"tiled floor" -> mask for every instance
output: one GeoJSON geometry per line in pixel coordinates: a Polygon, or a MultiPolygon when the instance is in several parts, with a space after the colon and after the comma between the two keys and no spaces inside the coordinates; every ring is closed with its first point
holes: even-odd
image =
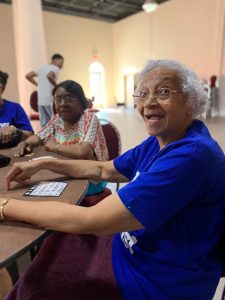
{"type": "MultiPolygon", "coordinates": [[[[118,128],[121,134],[122,144],[122,152],[123,152],[136,145],[146,138],[147,136],[143,122],[141,118],[134,109],[126,109],[122,107],[115,108],[100,110],[102,111],[97,114],[99,118],[104,118],[113,122],[118,128]]],[[[204,121],[208,126],[212,136],[217,140],[225,152],[225,118],[215,117],[217,118],[208,119],[204,121]]],[[[19,261],[19,265],[21,272],[29,262],[29,257],[24,255],[19,261]]],[[[222,279],[219,286],[216,294],[213,300],[220,300],[223,287],[224,287],[224,280],[222,279]]],[[[38,121],[34,121],[32,124],[36,132],[39,128],[39,124],[38,121]]],[[[115,184],[109,185],[112,190],[115,190],[115,184]]]]}

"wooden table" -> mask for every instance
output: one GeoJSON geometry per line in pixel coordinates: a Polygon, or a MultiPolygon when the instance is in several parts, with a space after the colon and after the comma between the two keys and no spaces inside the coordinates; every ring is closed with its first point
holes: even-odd
{"type": "MultiPolygon", "coordinates": [[[[31,156],[27,156],[20,158],[13,158],[14,149],[8,149],[0,150],[0,153],[11,157],[12,159],[10,165],[0,169],[0,196],[6,196],[8,198],[12,197],[14,199],[30,201],[45,201],[46,199],[50,201],[60,201],[68,203],[79,204],[83,198],[87,188],[88,182],[87,180],[81,180],[70,178],[45,170],[41,171],[34,175],[28,185],[25,187],[15,183],[10,191],[6,191],[4,184],[4,177],[10,169],[12,164],[17,161],[23,161],[42,156],[62,157],[50,152],[46,152],[43,147],[38,147],[34,149],[34,154],[31,156]],[[23,195],[26,190],[31,186],[41,181],[65,181],[69,183],[59,197],[28,197],[23,195]]],[[[35,244],[41,241],[47,235],[47,231],[25,223],[19,222],[0,222],[0,267],[5,267],[11,263],[17,258],[23,254],[35,244]]]]}

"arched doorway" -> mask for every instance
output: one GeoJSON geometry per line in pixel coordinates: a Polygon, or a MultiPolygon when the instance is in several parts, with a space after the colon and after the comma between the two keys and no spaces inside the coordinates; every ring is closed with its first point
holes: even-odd
{"type": "Polygon", "coordinates": [[[95,61],[91,63],[89,67],[89,80],[90,94],[91,98],[94,97],[94,102],[95,106],[100,107],[102,107],[104,103],[105,95],[105,73],[104,66],[99,62],[95,61]]]}

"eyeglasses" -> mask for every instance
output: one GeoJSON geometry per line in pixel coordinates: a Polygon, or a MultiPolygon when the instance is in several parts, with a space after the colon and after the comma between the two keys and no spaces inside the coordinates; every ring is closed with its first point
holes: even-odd
{"type": "Polygon", "coordinates": [[[73,103],[77,98],[73,96],[68,94],[69,95],[58,95],[54,96],[54,100],[55,99],[57,103],[61,103],[63,99],[65,101],[63,102],[69,103],[73,103]]]}
{"type": "Polygon", "coordinates": [[[155,91],[156,92],[151,93],[147,91],[142,91],[138,93],[140,94],[134,94],[133,97],[135,102],[145,103],[151,96],[154,99],[165,100],[169,99],[172,94],[177,93],[183,93],[183,91],[178,91],[170,89],[171,88],[162,87],[155,91]]]}

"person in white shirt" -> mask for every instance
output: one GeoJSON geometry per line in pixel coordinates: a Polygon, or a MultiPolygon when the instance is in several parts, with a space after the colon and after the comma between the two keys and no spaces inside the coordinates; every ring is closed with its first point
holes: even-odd
{"type": "Polygon", "coordinates": [[[57,75],[59,71],[63,66],[64,60],[63,56],[59,54],[54,54],[51,59],[51,64],[41,66],[34,70],[30,72],[26,75],[26,79],[33,84],[37,86],[38,92],[38,108],[40,117],[40,121],[41,127],[45,126],[51,118],[53,113],[52,102],[53,97],[52,95],[52,91],[56,84],[57,79],[57,75]]]}

